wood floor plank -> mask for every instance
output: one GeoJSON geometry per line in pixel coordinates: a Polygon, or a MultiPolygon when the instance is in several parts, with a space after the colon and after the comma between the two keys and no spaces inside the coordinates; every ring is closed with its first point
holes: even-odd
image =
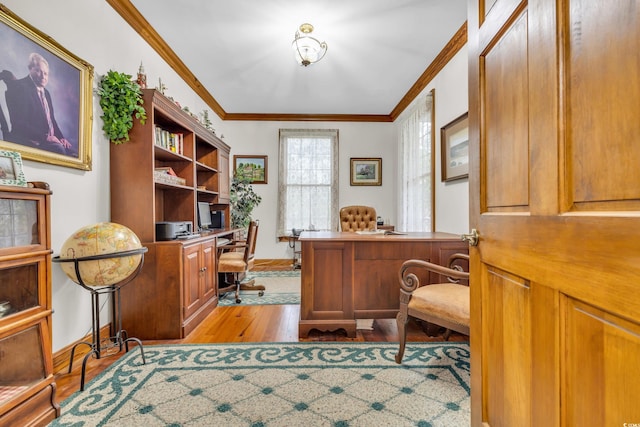
{"type": "MultiPolygon", "coordinates": [[[[183,340],[144,341],[143,345],[187,343],[272,342],[329,341],[386,342],[398,342],[395,319],[375,319],[373,330],[357,330],[356,338],[348,338],[344,331],[325,332],[311,331],[308,338],[298,339],[298,324],[300,313],[300,305],[275,305],[247,306],[240,304],[231,306],[218,307],[197,327],[183,340]]],[[[81,362],[74,365],[73,373],[62,372],[56,373],[57,392],[56,396],[59,403],[79,389],[81,362]]],[[[87,364],[86,381],[88,382],[124,354],[120,353],[112,356],[88,360],[87,364]]],[[[442,335],[429,337],[418,323],[410,321],[407,331],[407,341],[442,341],[442,335]]],[[[450,341],[467,341],[468,337],[452,333],[450,341]]]]}

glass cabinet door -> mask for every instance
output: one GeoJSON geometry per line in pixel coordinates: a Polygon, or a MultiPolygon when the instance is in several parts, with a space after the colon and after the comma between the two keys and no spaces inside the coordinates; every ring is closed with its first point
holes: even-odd
{"type": "Polygon", "coordinates": [[[39,286],[39,270],[44,269],[45,257],[40,257],[27,262],[14,260],[10,261],[0,262],[0,324],[4,318],[13,314],[43,305],[44,303],[39,294],[42,290],[39,286]]]}
{"type": "Polygon", "coordinates": [[[42,325],[38,323],[16,334],[0,339],[0,407],[6,401],[25,390],[31,385],[44,379],[46,375],[44,364],[44,357],[42,345],[41,329],[42,325]]]}
{"type": "Polygon", "coordinates": [[[38,228],[38,202],[34,200],[15,199],[3,198],[0,201],[0,248],[4,248],[22,246],[36,245],[41,243],[38,228]]]}

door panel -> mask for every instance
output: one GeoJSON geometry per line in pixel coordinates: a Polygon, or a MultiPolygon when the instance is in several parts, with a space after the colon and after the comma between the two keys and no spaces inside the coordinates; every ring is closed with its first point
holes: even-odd
{"type": "Polygon", "coordinates": [[[569,189],[574,203],[612,201],[605,206],[597,204],[575,207],[582,210],[625,210],[631,206],[620,205],[619,201],[635,201],[635,210],[640,196],[640,147],[638,140],[638,98],[632,94],[640,94],[640,83],[636,77],[640,66],[640,3],[628,0],[595,5],[589,0],[570,0],[567,31],[569,35],[566,49],[569,113],[568,173],[571,178],[569,189]],[[636,144],[612,143],[612,138],[619,138],[636,144]]]}
{"type": "Polygon", "coordinates": [[[526,281],[496,268],[488,267],[486,287],[482,292],[487,295],[482,311],[483,315],[483,323],[487,325],[486,331],[491,331],[483,336],[483,346],[486,350],[484,362],[486,376],[482,393],[488,397],[485,418],[492,425],[517,426],[526,427],[531,411],[530,407],[531,397],[531,343],[530,298],[529,286],[526,281]],[[494,424],[493,420],[499,421],[494,424]]]}
{"type": "Polygon", "coordinates": [[[201,284],[200,279],[201,274],[200,269],[200,245],[192,245],[184,248],[183,262],[184,264],[184,287],[183,289],[184,311],[183,315],[185,320],[195,313],[202,303],[200,288],[201,284]]]}
{"type": "Polygon", "coordinates": [[[529,203],[528,189],[529,184],[527,171],[528,167],[528,104],[519,101],[528,99],[527,46],[527,16],[526,12],[507,29],[484,55],[481,67],[485,78],[484,83],[487,93],[499,92],[500,96],[485,98],[485,125],[484,151],[486,155],[483,167],[485,179],[485,195],[487,209],[492,210],[508,207],[512,210],[526,210],[529,203]]]}
{"type": "Polygon", "coordinates": [[[215,238],[202,243],[201,247],[202,265],[203,272],[201,276],[202,282],[202,293],[201,297],[203,301],[207,301],[216,296],[217,292],[216,250],[216,243],[215,238]]]}
{"type": "Polygon", "coordinates": [[[568,298],[567,303],[566,342],[565,374],[563,380],[568,385],[562,399],[568,402],[566,417],[567,425],[590,426],[624,425],[640,419],[640,406],[637,401],[640,394],[640,365],[633,356],[640,354],[640,326],[634,322],[630,322],[578,301],[568,298]]]}
{"type": "Polygon", "coordinates": [[[595,2],[584,0],[532,0],[528,2],[469,0],[470,225],[480,233],[479,245],[470,249],[471,290],[472,420],[473,426],[574,426],[605,426],[639,422],[640,368],[633,361],[640,360],[640,143],[640,55],[640,1],[595,2]]]}

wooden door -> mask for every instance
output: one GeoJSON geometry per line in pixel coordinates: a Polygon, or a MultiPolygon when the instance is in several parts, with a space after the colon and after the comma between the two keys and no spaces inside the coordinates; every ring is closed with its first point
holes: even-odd
{"type": "Polygon", "coordinates": [[[470,225],[480,233],[479,245],[471,249],[472,297],[471,349],[472,353],[472,426],[622,426],[640,422],[640,202],[640,0],[599,1],[587,0],[469,0],[470,108],[470,225]]]}

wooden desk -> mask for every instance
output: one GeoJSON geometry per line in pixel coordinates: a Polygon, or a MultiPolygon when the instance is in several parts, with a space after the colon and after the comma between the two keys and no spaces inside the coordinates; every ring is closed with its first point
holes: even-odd
{"type": "MultiPolygon", "coordinates": [[[[299,338],[307,337],[310,330],[331,331],[344,328],[350,338],[356,335],[356,319],[395,318],[399,308],[399,283],[397,275],[402,263],[409,259],[420,259],[440,264],[445,263],[452,253],[468,253],[468,244],[457,235],[446,233],[409,233],[405,235],[363,235],[355,233],[327,232],[303,232],[299,238],[302,245],[302,256],[305,261],[302,265],[301,303],[299,327],[299,338]]],[[[417,272],[422,284],[443,280],[436,274],[429,275],[424,272],[417,272]]]]}

